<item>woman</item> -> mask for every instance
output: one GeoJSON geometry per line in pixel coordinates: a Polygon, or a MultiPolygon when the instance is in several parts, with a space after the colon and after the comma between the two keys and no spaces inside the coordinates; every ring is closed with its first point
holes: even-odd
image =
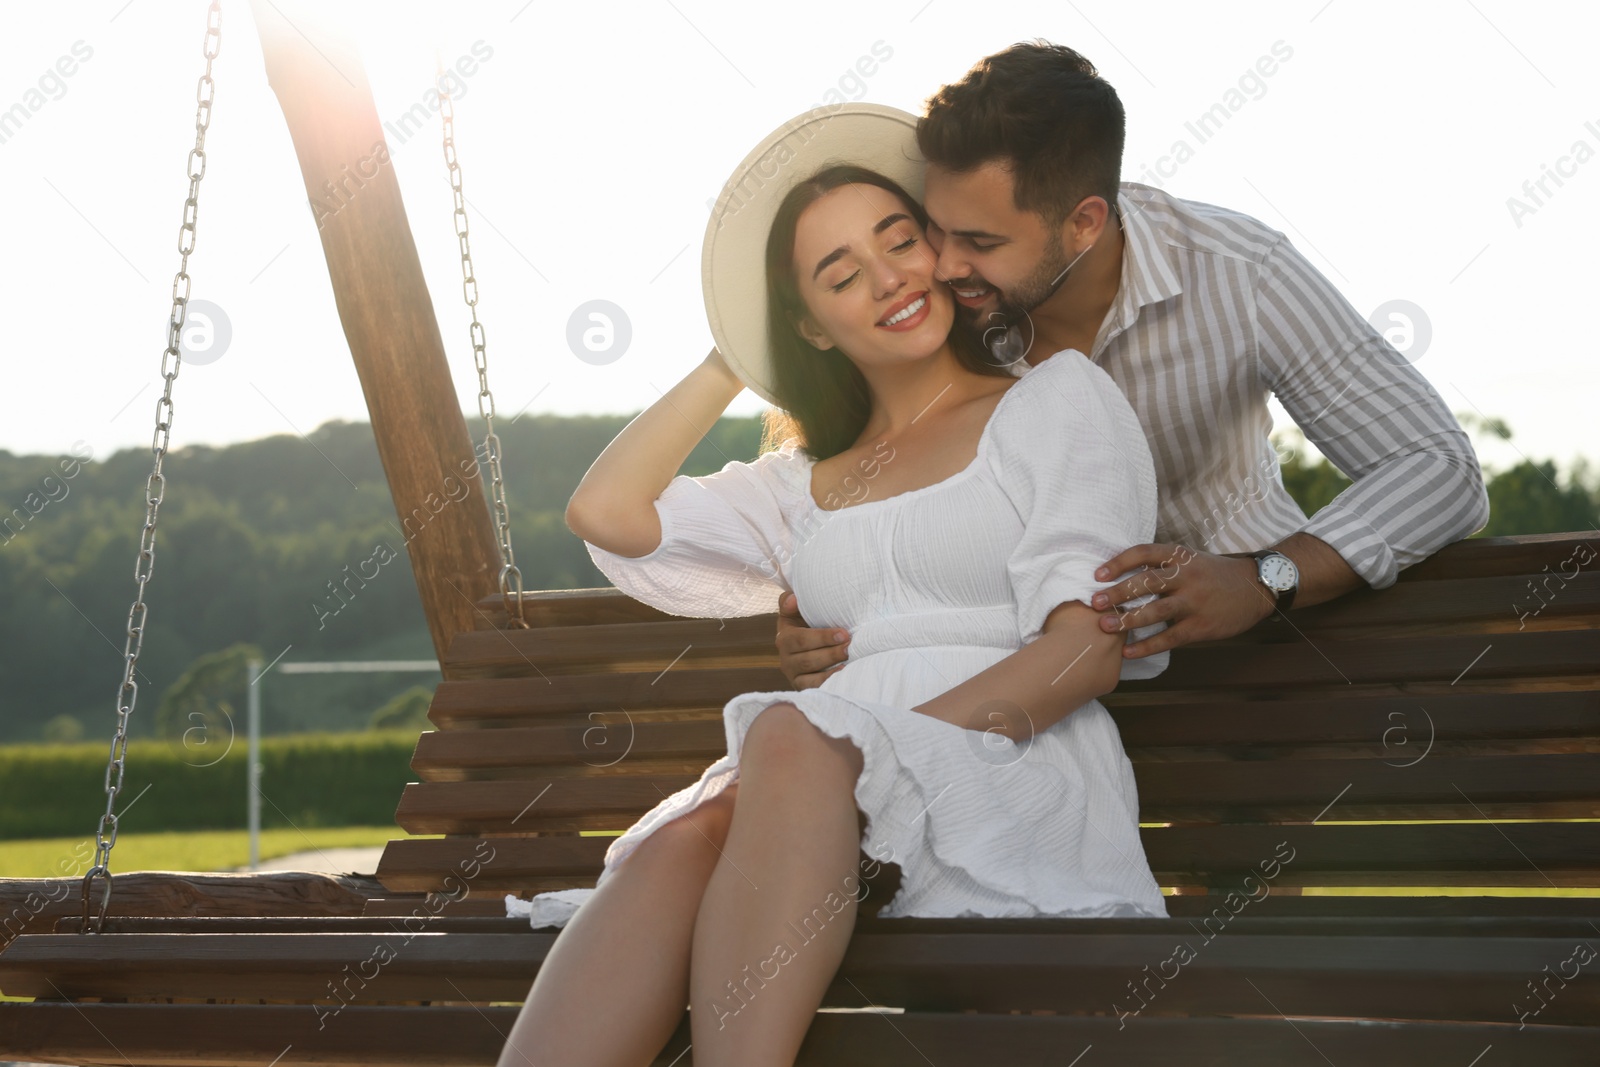
{"type": "Polygon", "coordinates": [[[1098,700],[1124,676],[1145,676],[1165,667],[1165,656],[1123,661],[1124,634],[1103,634],[1088,603],[1099,563],[1155,531],[1154,468],[1138,420],[1110,378],[1075,350],[1061,351],[1023,373],[993,364],[934,272],[921,205],[910,115],[865,104],[844,112],[812,112],[767,138],[729,182],[707,233],[707,299],[719,348],[608,445],[575,492],[566,516],[599,567],[622,591],[668,612],[712,618],[769,613],[781,590],[796,590],[817,624],[850,630],[852,660],[815,690],[740,694],[723,708],[729,753],[614,841],[596,889],[539,895],[530,908],[536,926],[570,918],[543,965],[500,1061],[503,1065],[648,1064],[690,1005],[696,1064],[791,1064],[850,938],[862,888],[858,860],[898,866],[902,884],[879,916],[1167,915],[1139,841],[1135,781],[1112,720],[1098,700]],[[767,424],[781,446],[700,479],[674,475],[696,441],[747,384],[786,411],[767,424]],[[783,169],[750,194],[748,181],[775,146],[790,149],[783,169]],[[839,156],[875,164],[814,166],[839,156]]]}

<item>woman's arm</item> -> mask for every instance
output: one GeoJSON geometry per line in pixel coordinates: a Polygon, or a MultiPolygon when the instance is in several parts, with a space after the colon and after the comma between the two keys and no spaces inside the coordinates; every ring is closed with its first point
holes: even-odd
{"type": "Polygon", "coordinates": [[[1049,614],[1037,639],[946,692],[911,709],[967,729],[998,732],[1019,743],[1053,725],[1088,702],[1112,691],[1118,684],[1126,635],[1122,630],[1106,634],[1098,624],[1099,613],[1078,600],[1063,602],[1049,614]]]}
{"type": "Polygon", "coordinates": [[[580,482],[564,512],[568,528],[585,541],[622,556],[637,557],[649,554],[661,544],[661,525],[654,504],[701,438],[745,387],[714,347],[704,361],[626,426],[600,454],[580,482]]]}

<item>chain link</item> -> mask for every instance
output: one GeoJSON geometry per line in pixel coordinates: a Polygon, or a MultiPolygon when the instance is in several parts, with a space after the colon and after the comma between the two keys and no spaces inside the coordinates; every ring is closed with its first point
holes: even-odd
{"type": "Polygon", "coordinates": [[[509,515],[501,469],[500,442],[494,430],[494,400],[488,384],[485,331],[477,316],[478,291],[469,244],[469,228],[454,141],[453,108],[442,65],[438,64],[437,86],[440,96],[443,127],[443,149],[454,199],[454,221],[461,257],[464,299],[472,314],[470,334],[479,381],[478,407],[486,427],[485,448],[490,469],[492,502],[502,566],[499,577],[499,585],[511,628],[529,628],[523,610],[521,573],[514,560],[509,515]]]}
{"type": "Polygon", "coordinates": [[[123,784],[127,738],[127,724],[137,699],[136,666],[142,647],[147,611],[143,593],[153,571],[157,511],[166,491],[162,466],[168,447],[173,414],[172,387],[181,366],[180,341],[186,317],[190,280],[186,261],[194,249],[200,182],[206,170],[205,136],[210,124],[214,89],[212,62],[220,52],[220,0],[211,0],[202,50],[207,63],[197,85],[196,142],[188,157],[189,190],[184,205],[178,245],[182,261],[173,283],[166,347],[162,358],[163,394],[157,401],[155,430],[151,441],[155,464],[146,484],[147,511],[134,573],[138,591],[129,612],[124,655],[124,677],[117,696],[117,723],[105,775],[106,811],[96,828],[96,860],[82,880],[83,933],[102,932],[113,889],[109,861],[118,833],[118,817],[113,810],[123,784]],[[102,878],[104,887],[97,912],[91,925],[93,886],[95,878],[102,878]]]}

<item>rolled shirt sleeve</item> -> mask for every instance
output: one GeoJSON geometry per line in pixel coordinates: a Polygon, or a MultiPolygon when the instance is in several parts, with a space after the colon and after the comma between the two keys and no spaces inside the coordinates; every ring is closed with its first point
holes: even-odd
{"type": "Polygon", "coordinates": [[[1303,530],[1330,545],[1373,589],[1393,585],[1400,570],[1485,526],[1490,510],[1481,468],[1471,442],[1430,382],[1400,353],[1283,237],[1259,263],[1254,322],[1260,376],[1311,441],[1353,484],[1309,519],[1303,530]]]}

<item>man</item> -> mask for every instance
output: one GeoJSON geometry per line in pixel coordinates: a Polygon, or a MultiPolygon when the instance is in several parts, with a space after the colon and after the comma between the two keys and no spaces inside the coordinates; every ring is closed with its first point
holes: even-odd
{"type": "MultiPolygon", "coordinates": [[[[916,135],[927,164],[925,198],[938,271],[1001,357],[1020,375],[1047,356],[1068,348],[1085,353],[1117,382],[1139,417],[1156,463],[1159,497],[1157,543],[1133,546],[1105,563],[1100,579],[1149,567],[1094,597],[1107,632],[1167,621],[1167,628],[1125,647],[1125,657],[1144,657],[1191,642],[1232,637],[1276,612],[1326,602],[1361,586],[1387,588],[1402,569],[1484,526],[1489,504],[1473,445],[1432,387],[1278,231],[1238,211],[1180,199],[1148,186],[1120,181],[1125,113],[1114,89],[1075,50],[1042,42],[1018,44],[987,58],[931,98],[916,135]],[[1306,435],[1354,483],[1309,520],[1284,488],[1271,441],[1270,390],[1306,435]],[[1151,592],[1160,595],[1125,613],[1117,606],[1151,592]]],[[[817,686],[848,658],[848,635],[807,627],[793,593],[780,598],[777,642],[783,671],[797,688],[817,686]]]]}

